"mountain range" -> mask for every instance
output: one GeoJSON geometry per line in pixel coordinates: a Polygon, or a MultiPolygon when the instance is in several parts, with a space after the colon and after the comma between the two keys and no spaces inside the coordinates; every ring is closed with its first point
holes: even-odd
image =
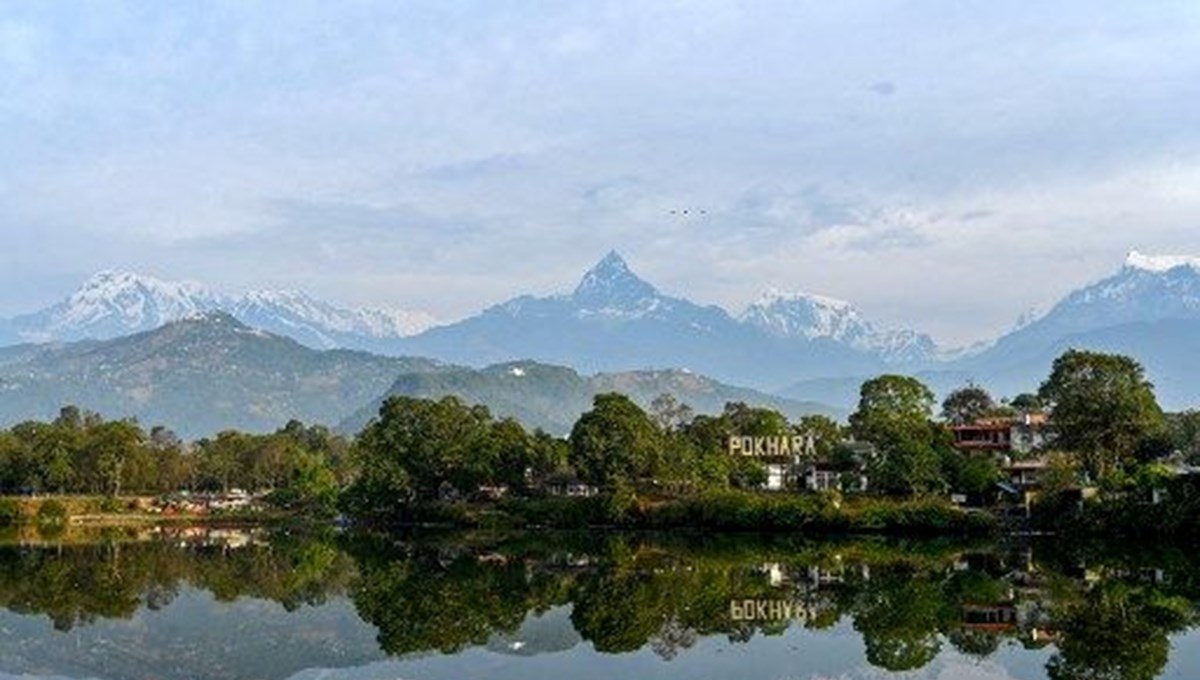
{"type": "Polygon", "coordinates": [[[769,391],[781,387],[789,379],[879,372],[891,367],[930,360],[935,347],[929,337],[910,331],[879,331],[850,304],[815,295],[770,293],[736,317],[721,308],[667,295],[633,273],[621,256],[612,251],[587,272],[572,292],[544,297],[521,296],[489,308],[472,317],[397,340],[394,345],[405,354],[434,357],[448,362],[477,365],[527,359],[567,365],[586,372],[618,371],[639,368],[684,368],[727,382],[769,391]]]}
{"type": "Polygon", "coordinates": [[[0,342],[26,342],[71,341],[85,339],[109,339],[152,329],[206,312],[223,311],[248,325],[292,338],[306,345],[320,349],[333,348],[379,350],[390,340],[421,331],[432,323],[432,317],[425,313],[369,309],[349,309],[318,300],[300,291],[254,291],[234,296],[219,294],[197,283],[169,281],[125,271],[109,270],[95,274],[67,298],[45,309],[0,321],[0,342]]]}
{"type": "Polygon", "coordinates": [[[476,369],[413,357],[387,357],[354,350],[317,350],[273,333],[249,327],[227,313],[215,310],[168,323],[156,329],[113,339],[12,346],[0,349],[0,428],[28,419],[49,420],[67,403],[111,417],[134,417],[146,425],[165,424],[184,437],[197,438],[230,428],[254,432],[270,431],[293,419],[335,426],[353,434],[375,414],[383,397],[398,394],[436,398],[454,394],[471,403],[487,405],[496,415],[515,417],[529,427],[541,427],[555,434],[565,434],[598,392],[621,390],[645,405],[662,392],[671,393],[700,412],[719,412],[728,400],[772,407],[792,415],[819,412],[835,416],[846,415],[834,409],[726,385],[682,371],[642,371],[584,377],[571,369],[528,361],[476,369]]]}
{"type": "Polygon", "coordinates": [[[150,405],[172,388],[193,405],[230,402],[213,421],[194,425],[263,426],[286,413],[331,424],[351,421],[387,392],[435,396],[444,392],[488,402],[497,411],[557,431],[616,374],[622,387],[645,399],[660,386],[685,379],[712,381],[715,391],[691,390],[692,405],[705,411],[702,394],[734,395],[738,384],[762,404],[782,394],[781,408],[841,412],[853,408],[861,381],[884,372],[916,374],[941,393],[972,379],[1003,396],[1036,389],[1055,356],[1071,346],[1126,353],[1144,363],[1165,407],[1177,410],[1200,403],[1200,370],[1193,359],[1200,348],[1200,258],[1131,254],[1117,271],[1066,296],[1042,315],[1028,319],[986,347],[967,352],[947,352],[919,331],[879,328],[849,303],[814,294],[769,291],[739,314],[664,293],[635,274],[621,256],[612,251],[590,269],[570,292],[541,297],[520,296],[454,323],[427,327],[428,316],[343,308],[297,292],[254,292],[236,296],[218,295],[197,284],[169,282],[125,272],[102,272],[56,306],[0,322],[0,341],[25,343],[0,348],[0,416],[41,414],[65,401],[109,403],[120,413],[156,416],[150,405]],[[155,330],[212,326],[214,318],[261,344],[236,366],[245,373],[232,382],[243,396],[221,401],[216,377],[228,368],[206,354],[196,367],[178,363],[187,343],[158,341],[156,352],[177,348],[155,379],[145,377],[160,356],[120,350],[159,337],[155,330]],[[544,371],[540,403],[505,371],[544,371]],[[320,396],[321,406],[303,406],[306,385],[322,383],[333,392],[320,396]],[[334,358],[342,362],[335,376],[321,368],[334,358]],[[629,376],[651,376],[643,389],[629,376]],[[166,375],[177,370],[190,377],[186,381],[166,375]],[[147,388],[158,396],[142,404],[147,388]]]}
{"type": "MultiPolygon", "coordinates": [[[[1042,315],[1026,320],[982,350],[949,360],[929,362],[913,371],[940,394],[972,380],[1001,396],[1034,391],[1049,373],[1052,361],[1069,348],[1086,349],[1130,355],[1143,364],[1164,408],[1178,410],[1200,406],[1200,301],[1200,257],[1150,256],[1133,250],[1117,272],[1069,294],[1042,315]]],[[[779,392],[786,396],[845,406],[856,400],[858,387],[869,375],[800,380],[779,392]]]]}

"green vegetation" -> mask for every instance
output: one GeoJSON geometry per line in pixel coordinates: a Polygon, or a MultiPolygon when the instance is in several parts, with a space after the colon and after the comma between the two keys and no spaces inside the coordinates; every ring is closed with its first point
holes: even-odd
{"type": "MultiPolygon", "coordinates": [[[[83,494],[113,498],[129,494],[160,495],[181,491],[227,491],[236,488],[252,492],[272,492],[268,499],[286,509],[324,515],[333,513],[340,487],[355,476],[349,442],[319,426],[307,427],[295,420],[271,435],[252,435],[231,431],[192,443],[184,443],[170,431],[158,426],[146,432],[134,421],[107,421],[73,407],[65,407],[52,423],[25,422],[0,433],[0,493],[25,495],[38,494],[83,494]]],[[[101,512],[115,512],[119,507],[98,507],[101,512]]]]}
{"type": "Polygon", "coordinates": [[[1155,444],[1155,437],[1164,433],[1166,424],[1155,397],[1152,385],[1146,380],[1142,366],[1129,357],[1070,349],[1054,362],[1051,374],[1039,389],[1039,398],[1053,410],[1052,426],[1057,438],[1055,445],[1078,455],[1085,470],[1094,480],[1129,464],[1136,453],[1151,455],[1168,451],[1147,449],[1155,444]]]}
{"type": "MultiPolygon", "coordinates": [[[[1184,462],[1200,462],[1200,414],[1163,415],[1140,365],[1128,357],[1070,350],[1057,359],[1039,392],[1000,402],[974,383],[950,393],[941,404],[942,420],[934,420],[935,396],[927,386],[910,376],[885,375],[866,381],[847,427],[819,414],[791,420],[777,411],[732,401],[717,415],[700,415],[667,393],[651,400],[647,411],[626,394],[598,393],[564,440],[449,396],[435,400],[405,396],[390,397],[353,441],[295,421],[269,435],[230,431],[187,444],[161,426],[146,432],[134,421],[109,421],[68,406],[53,423],[26,422],[0,433],[0,492],[11,494],[167,495],[177,491],[249,491],[288,512],[329,518],[339,510],[360,523],[393,526],[410,523],[564,526],[683,527],[792,532],[978,532],[999,524],[983,514],[961,510],[948,502],[1020,513],[1041,528],[1130,532],[1137,517],[1157,516],[1156,532],[1196,532],[1200,518],[1184,462]],[[1045,436],[1016,449],[1024,417],[1040,407],[1050,416],[1045,436]],[[1008,480],[1013,456],[1030,459],[1032,479],[1008,480]],[[777,450],[736,453],[729,442],[772,441],[777,450]],[[989,438],[974,447],[955,441],[964,426],[989,438]]],[[[28,514],[19,507],[0,512],[0,522],[11,523],[28,514]]]]}
{"type": "Polygon", "coordinates": [[[861,389],[858,409],[850,417],[850,430],[856,439],[874,444],[879,454],[873,462],[874,486],[890,495],[907,495],[931,493],[942,490],[945,484],[941,475],[940,462],[949,452],[949,442],[945,429],[931,419],[934,394],[920,381],[906,376],[887,375],[865,382],[861,389]]]}

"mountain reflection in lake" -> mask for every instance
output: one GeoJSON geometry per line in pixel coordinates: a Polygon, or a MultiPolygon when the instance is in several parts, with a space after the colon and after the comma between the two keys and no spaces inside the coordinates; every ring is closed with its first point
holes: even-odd
{"type": "Polygon", "coordinates": [[[1153,550],[1121,546],[1041,544],[971,544],[872,540],[808,541],[745,537],[531,534],[504,537],[460,534],[387,538],[192,529],[43,539],[10,536],[0,542],[0,674],[109,679],[340,678],[763,678],[886,677],[895,671],[930,678],[1200,678],[1200,636],[1194,635],[1200,591],[1199,557],[1187,548],[1153,550]]]}

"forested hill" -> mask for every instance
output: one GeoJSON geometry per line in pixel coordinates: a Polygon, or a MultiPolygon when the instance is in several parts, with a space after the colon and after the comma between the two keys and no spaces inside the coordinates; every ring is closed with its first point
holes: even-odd
{"type": "Polygon", "coordinates": [[[645,408],[657,396],[667,392],[699,413],[720,413],[727,402],[744,402],[750,405],[773,408],[792,418],[815,412],[842,418],[846,414],[824,404],[793,400],[730,385],[685,370],[642,370],[584,376],[569,368],[527,361],[498,364],[481,369],[448,367],[435,371],[410,372],[400,376],[387,392],[343,422],[338,429],[346,433],[356,433],[374,416],[384,397],[396,395],[430,398],[453,395],[468,403],[486,405],[495,416],[516,418],[529,428],[541,428],[553,434],[566,434],[581,413],[589,409],[596,393],[621,392],[645,408]]]}
{"type": "Polygon", "coordinates": [[[440,369],[439,363],[423,359],[385,357],[347,350],[317,351],[286,338],[247,327],[226,313],[214,312],[172,323],[150,331],[111,340],[12,348],[0,355],[0,427],[24,420],[53,418],[64,404],[74,404],[110,418],[136,417],[142,423],[167,424],[183,437],[195,438],[231,428],[260,433],[273,430],[291,419],[336,424],[388,389],[398,375],[440,369]]]}

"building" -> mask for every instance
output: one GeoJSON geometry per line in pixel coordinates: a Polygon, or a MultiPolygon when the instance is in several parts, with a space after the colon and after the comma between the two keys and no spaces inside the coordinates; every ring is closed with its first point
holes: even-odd
{"type": "Polygon", "coordinates": [[[964,452],[986,452],[1008,455],[1014,454],[1026,455],[1045,446],[1047,417],[1043,412],[1028,412],[1018,416],[988,417],[969,423],[950,426],[954,441],[954,448],[964,452]]]}
{"type": "Polygon", "coordinates": [[[544,488],[548,494],[553,496],[570,497],[590,497],[598,494],[599,490],[583,481],[571,471],[560,471],[549,476],[544,483],[544,488]]]}
{"type": "Polygon", "coordinates": [[[828,464],[818,462],[809,466],[804,476],[805,488],[810,491],[819,492],[839,491],[850,492],[865,492],[868,488],[868,478],[864,470],[860,467],[850,470],[835,469],[828,464]]]}

